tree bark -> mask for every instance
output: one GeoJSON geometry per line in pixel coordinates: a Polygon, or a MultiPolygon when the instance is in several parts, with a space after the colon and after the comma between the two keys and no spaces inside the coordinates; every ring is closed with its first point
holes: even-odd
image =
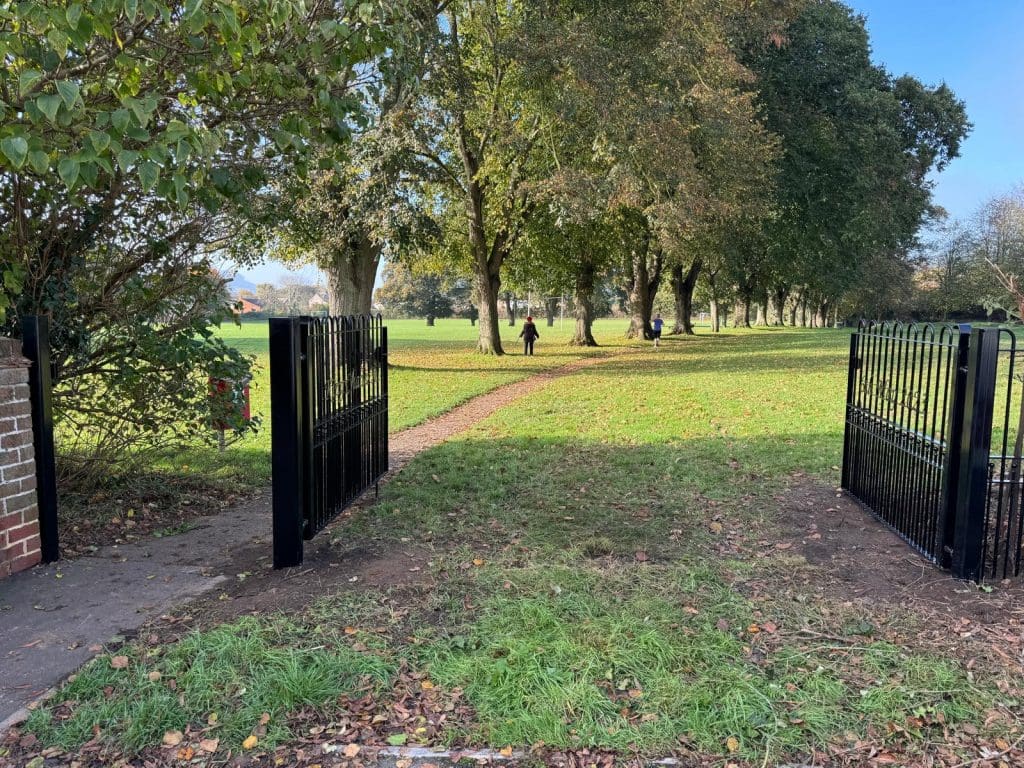
{"type": "Polygon", "coordinates": [[[596,269],[594,263],[585,258],[581,262],[576,275],[574,290],[574,303],[573,312],[575,319],[575,329],[569,342],[571,346],[599,347],[592,334],[593,314],[593,297],[596,279],[596,269]]]}
{"type": "Polygon", "coordinates": [[[547,327],[553,327],[555,322],[555,315],[557,311],[559,300],[557,297],[550,297],[545,299],[545,307],[547,327]]]}
{"type": "Polygon", "coordinates": [[[324,267],[328,283],[330,310],[332,315],[347,315],[370,314],[372,310],[372,294],[381,255],[381,245],[373,242],[367,234],[353,235],[348,240],[348,247],[337,252],[331,262],[324,267]]]}
{"type": "Polygon", "coordinates": [[[428,315],[426,318],[426,322],[427,326],[431,327],[435,326],[435,317],[432,315],[428,315]]]}
{"type": "Polygon", "coordinates": [[[475,277],[481,312],[479,316],[479,333],[477,349],[483,353],[500,355],[504,354],[501,341],[498,310],[498,296],[500,288],[500,278],[496,270],[490,274],[482,274],[478,271],[475,277]]]}
{"type": "Polygon", "coordinates": [[[506,292],[504,298],[506,310],[508,318],[508,326],[515,326],[516,322],[516,303],[514,294],[510,292],[506,292]]]}
{"type": "Polygon", "coordinates": [[[773,324],[777,326],[783,326],[785,323],[785,306],[789,291],[789,288],[785,286],[776,286],[772,293],[772,300],[774,304],[775,315],[773,324]]]}
{"type": "Polygon", "coordinates": [[[702,266],[702,260],[698,257],[685,271],[681,264],[673,265],[670,281],[673,292],[675,306],[676,320],[673,334],[695,335],[692,321],[693,295],[702,266]]]}
{"type": "Polygon", "coordinates": [[[631,317],[631,323],[626,335],[627,338],[641,338],[649,340],[653,338],[653,330],[651,323],[654,301],[661,281],[664,261],[662,249],[655,249],[652,262],[649,252],[649,234],[642,246],[632,253],[632,273],[629,289],[629,301],[631,317]]]}

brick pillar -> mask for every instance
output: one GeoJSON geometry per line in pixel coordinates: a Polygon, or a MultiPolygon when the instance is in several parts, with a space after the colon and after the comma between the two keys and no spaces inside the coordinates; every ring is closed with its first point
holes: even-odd
{"type": "Polygon", "coordinates": [[[20,341],[0,337],[0,578],[30,567],[40,562],[41,557],[30,395],[28,383],[30,361],[22,356],[20,341]]]}

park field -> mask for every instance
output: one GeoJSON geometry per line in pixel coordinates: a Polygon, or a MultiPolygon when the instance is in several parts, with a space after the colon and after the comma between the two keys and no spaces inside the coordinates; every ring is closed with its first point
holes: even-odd
{"type": "MultiPolygon", "coordinates": [[[[594,350],[570,347],[567,343],[573,329],[569,319],[548,329],[540,322],[541,337],[533,357],[523,357],[517,337],[522,325],[502,327],[507,356],[486,358],[474,352],[477,329],[466,320],[440,319],[430,328],[423,320],[388,320],[390,375],[390,428],[394,433],[445,412],[472,397],[522,379],[538,371],[556,367],[586,355],[607,354],[625,346],[626,321],[599,320],[594,331],[602,348],[594,350]]],[[[252,412],[262,420],[257,433],[243,437],[222,454],[214,448],[197,448],[168,456],[165,469],[232,481],[266,484],[270,482],[270,449],[268,321],[261,320],[221,326],[219,333],[229,344],[254,357],[256,364],[251,390],[252,412]]]]}
{"type": "MultiPolygon", "coordinates": [[[[151,638],[94,660],[27,724],[41,744],[72,751],[91,739],[113,755],[158,755],[168,733],[183,735],[185,746],[216,738],[216,746],[283,764],[318,764],[326,753],[384,745],[465,746],[523,750],[535,765],[572,756],[582,762],[675,755],[694,765],[981,766],[977,755],[1009,755],[1022,735],[1020,639],[1010,626],[1014,586],[967,587],[932,569],[836,490],[841,452],[848,332],[781,328],[666,338],[661,349],[620,340],[621,325],[606,321],[597,328],[604,358],[551,382],[416,458],[382,490],[379,501],[358,508],[321,534],[302,578],[254,572],[193,608],[191,630],[155,625],[151,638]]],[[[394,428],[416,423],[467,398],[580,354],[545,334],[536,359],[476,357],[469,326],[392,323],[394,428]]],[[[262,331],[245,325],[233,339],[250,352],[265,355],[262,331]]],[[[266,433],[227,452],[255,456],[266,448],[266,433]]]]}

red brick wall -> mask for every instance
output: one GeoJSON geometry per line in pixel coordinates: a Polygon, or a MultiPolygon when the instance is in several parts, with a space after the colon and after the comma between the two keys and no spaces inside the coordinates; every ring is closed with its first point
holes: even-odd
{"type": "Polygon", "coordinates": [[[28,361],[21,356],[19,343],[13,340],[0,338],[0,578],[37,564],[41,559],[34,454],[28,381],[28,361]]]}

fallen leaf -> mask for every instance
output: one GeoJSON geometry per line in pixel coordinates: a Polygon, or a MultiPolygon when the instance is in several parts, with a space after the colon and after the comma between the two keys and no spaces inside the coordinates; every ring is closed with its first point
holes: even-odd
{"type": "Polygon", "coordinates": [[[249,735],[242,743],[242,748],[246,750],[250,750],[256,747],[258,740],[255,735],[249,735]]]}
{"type": "Polygon", "coordinates": [[[642,550],[638,550],[635,554],[635,558],[637,562],[645,562],[648,560],[648,556],[646,552],[642,550]]]}
{"type": "Polygon", "coordinates": [[[736,737],[730,736],[726,742],[726,747],[730,753],[734,753],[739,750],[740,744],[736,737]]]}
{"type": "Polygon", "coordinates": [[[269,723],[271,719],[270,713],[265,712],[260,715],[259,724],[261,725],[265,725],[269,723]]]}
{"type": "Polygon", "coordinates": [[[483,559],[479,558],[474,558],[472,562],[474,566],[479,567],[483,565],[485,561],[483,559]]]}
{"type": "Polygon", "coordinates": [[[718,522],[711,522],[709,525],[709,529],[713,534],[719,534],[723,532],[723,525],[718,522]]]}
{"type": "Polygon", "coordinates": [[[512,746],[507,746],[499,750],[500,754],[506,757],[511,757],[513,753],[513,749],[512,746]]]}
{"type": "Polygon", "coordinates": [[[181,731],[175,731],[177,730],[165,732],[162,739],[164,746],[176,746],[181,743],[183,739],[183,735],[181,731]]]}
{"type": "Polygon", "coordinates": [[[758,634],[761,630],[760,626],[756,624],[752,624],[747,627],[747,632],[751,634],[758,634]]]}
{"type": "Polygon", "coordinates": [[[219,739],[202,739],[199,743],[200,750],[209,753],[213,753],[217,751],[219,744],[219,739]]]}
{"type": "Polygon", "coordinates": [[[127,656],[119,655],[111,658],[110,664],[112,668],[117,669],[126,669],[129,665],[129,660],[127,656]]]}
{"type": "Polygon", "coordinates": [[[777,625],[772,622],[765,622],[760,626],[764,631],[769,633],[773,633],[777,631],[777,625]]]}
{"type": "Polygon", "coordinates": [[[404,746],[407,741],[407,734],[402,733],[398,734],[393,734],[387,738],[387,743],[392,746],[404,746]]]}
{"type": "Polygon", "coordinates": [[[435,686],[433,682],[428,680],[421,681],[421,688],[424,690],[432,690],[435,686]]]}
{"type": "Polygon", "coordinates": [[[160,680],[162,676],[160,672],[155,670],[148,673],[147,678],[152,682],[156,682],[160,680]]]}
{"type": "Polygon", "coordinates": [[[346,626],[344,629],[344,633],[347,635],[352,635],[357,633],[359,631],[354,627],[350,626],[346,626]]]}
{"type": "Polygon", "coordinates": [[[178,759],[184,760],[186,761],[191,760],[195,753],[194,749],[190,746],[188,746],[178,750],[177,755],[178,759]]]}
{"type": "Polygon", "coordinates": [[[352,743],[346,746],[343,751],[343,755],[349,758],[353,758],[359,754],[360,750],[360,745],[352,743]]]}

